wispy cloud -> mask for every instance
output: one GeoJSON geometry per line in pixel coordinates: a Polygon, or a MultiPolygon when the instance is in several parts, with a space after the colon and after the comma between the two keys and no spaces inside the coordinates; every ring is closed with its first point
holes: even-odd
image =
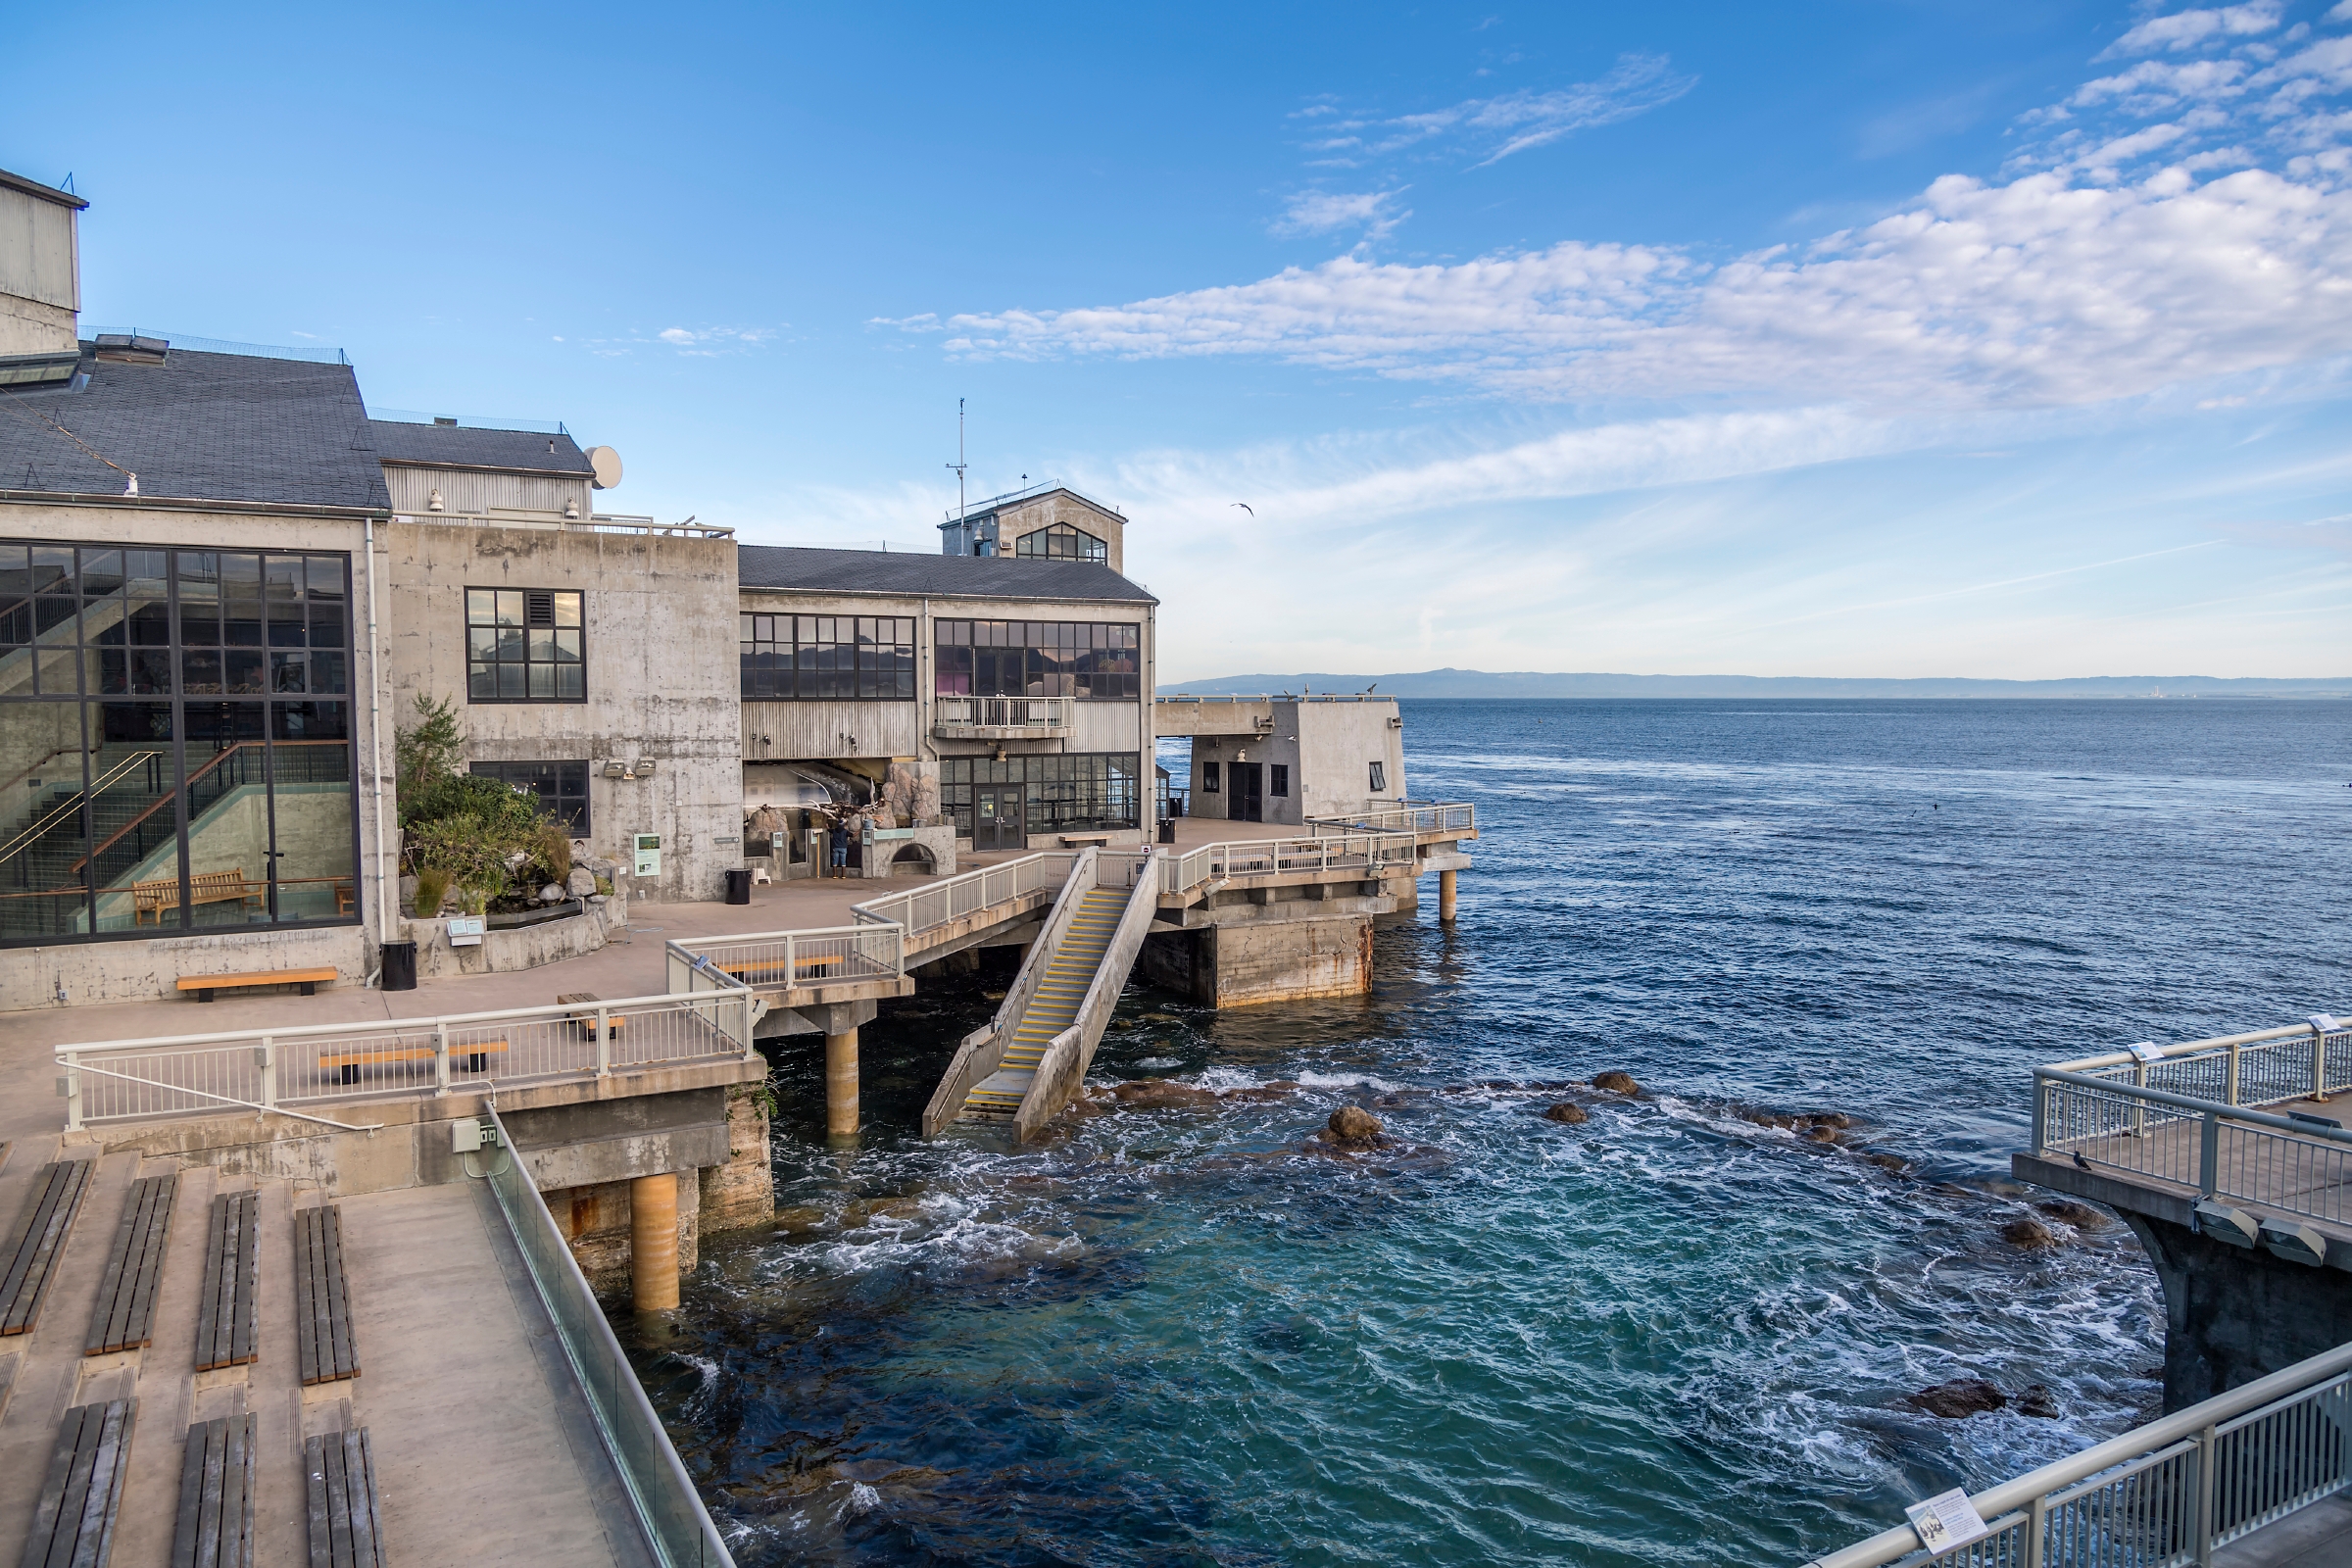
{"type": "Polygon", "coordinates": [[[1466,101],[1437,110],[1405,115],[1349,114],[1325,101],[1310,105],[1296,117],[1307,120],[1305,148],[1315,163],[1329,167],[1356,167],[1411,151],[1429,155],[1446,151],[1473,160],[1472,167],[1486,167],[1515,154],[1554,142],[1577,131],[1629,119],[1678,99],[1696,85],[1697,77],[1676,73],[1666,55],[1627,54],[1600,78],[1547,91],[1529,90],[1466,101]]]}
{"type": "Polygon", "coordinates": [[[2098,58],[2104,59],[2164,51],[2179,52],[2222,38],[2259,35],[2278,28],[2281,16],[2281,0],[2254,0],[2250,3],[2211,9],[2192,9],[2152,18],[2132,27],[2098,58]]]}
{"type": "Polygon", "coordinates": [[[1269,226],[1276,235],[1318,235],[1347,230],[1359,230],[1363,241],[1376,241],[1384,238],[1412,214],[1396,205],[1403,188],[1354,194],[1319,191],[1304,192],[1294,196],[1282,216],[1269,226]]]}

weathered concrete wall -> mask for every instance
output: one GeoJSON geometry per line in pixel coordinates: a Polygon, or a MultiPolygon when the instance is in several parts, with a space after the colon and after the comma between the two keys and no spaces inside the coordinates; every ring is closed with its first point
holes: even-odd
{"type": "Polygon", "coordinates": [[[612,780],[590,768],[591,842],[597,852],[630,865],[632,834],[657,833],[662,837],[661,875],[629,882],[633,895],[668,901],[719,899],[725,868],[741,863],[741,723],[734,548],[728,540],[442,522],[388,525],[389,571],[384,617],[387,667],[403,722],[417,693],[456,698],[466,730],[468,760],[657,760],[653,776],[612,780]],[[586,703],[466,703],[466,588],[584,589],[586,703]]]}
{"type": "Polygon", "coordinates": [[[0,187],[0,355],[64,352],[74,347],[79,301],[75,209],[13,188],[0,187]]]}
{"type": "MultiPolygon", "coordinates": [[[[179,997],[174,985],[180,976],[334,966],[340,984],[360,985],[371,970],[373,949],[367,932],[353,925],[279,931],[268,926],[245,926],[215,934],[186,934],[158,939],[106,941],[77,945],[13,949],[0,956],[0,1011],[45,1006],[77,1005],[179,997]]],[[[188,1032],[204,1032],[213,1013],[191,1000],[181,1028],[188,1032]]]]}
{"type": "Polygon", "coordinates": [[[2170,1413],[2255,1380],[2352,1340],[2352,1275],[2337,1267],[2292,1263],[2263,1250],[2231,1247],[2166,1220],[2119,1209],[2140,1241],[2162,1283],[2166,1304],[2165,1406],[2170,1413]]]}
{"type": "Polygon", "coordinates": [[[600,951],[626,922],[626,903],[616,897],[580,914],[518,928],[489,929],[478,946],[454,948],[449,944],[446,918],[415,919],[405,922],[409,937],[417,943],[416,966],[419,978],[437,978],[460,973],[473,974],[521,970],[600,951]]]}
{"type": "Polygon", "coordinates": [[[383,470],[394,513],[406,514],[429,514],[432,491],[441,492],[444,514],[506,511],[542,513],[559,519],[568,502],[584,519],[593,510],[591,481],[585,476],[572,477],[445,469],[388,464],[383,470]]]}
{"type": "Polygon", "coordinates": [[[1057,490],[999,509],[998,553],[1003,556],[1017,556],[1017,541],[1021,536],[1064,523],[1105,541],[1108,565],[1123,574],[1123,539],[1125,519],[1063,490],[1057,490]]]}
{"type": "Polygon", "coordinates": [[[1299,825],[1308,817],[1340,815],[1393,803],[1406,796],[1401,729],[1395,702],[1314,702],[1273,700],[1169,703],[1157,709],[1155,721],[1192,736],[1192,814],[1212,819],[1230,818],[1236,795],[1225,772],[1236,761],[1266,768],[1261,821],[1299,825]],[[1201,763],[1219,762],[1221,790],[1214,794],[1203,792],[1201,763]],[[1290,787],[1283,797],[1272,794],[1272,766],[1287,767],[1290,787]],[[1382,765],[1384,788],[1377,794],[1370,789],[1371,763],[1382,765]]]}
{"type": "Polygon", "coordinates": [[[1184,993],[1201,1004],[1223,1007],[1363,994],[1370,989],[1372,974],[1372,915],[1351,913],[1333,916],[1245,920],[1176,931],[1155,926],[1138,962],[1142,973],[1152,983],[1184,993]]]}

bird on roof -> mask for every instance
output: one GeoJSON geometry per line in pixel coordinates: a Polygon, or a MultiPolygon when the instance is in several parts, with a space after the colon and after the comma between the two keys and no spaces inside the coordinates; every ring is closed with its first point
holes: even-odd
{"type": "Polygon", "coordinates": [[[1237,502],[1230,504],[1230,505],[1241,509],[1249,513],[1254,519],[1254,510],[1246,503],[1237,502]]]}

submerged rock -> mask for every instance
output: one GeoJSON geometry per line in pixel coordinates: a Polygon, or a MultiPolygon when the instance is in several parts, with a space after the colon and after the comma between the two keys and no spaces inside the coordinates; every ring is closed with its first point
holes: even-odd
{"type": "Polygon", "coordinates": [[[2038,1383],[2030,1385],[2022,1391],[2015,1402],[2015,1407],[2021,1415],[2042,1419],[2056,1419],[2061,1413],[2053,1393],[2044,1385],[2038,1383]]]}
{"type": "Polygon", "coordinates": [[[2100,1210],[2085,1203],[2060,1199],[2041,1201],[2035,1205],[2040,1211],[2078,1230],[2102,1229],[2107,1223],[2107,1216],[2100,1210]]]}
{"type": "Polygon", "coordinates": [[[1590,1120],[1589,1112],[1582,1106],[1570,1102],[1564,1102],[1550,1106],[1543,1113],[1544,1118],[1551,1121],[1571,1125],[1583,1124],[1590,1120]]]}
{"type": "Polygon", "coordinates": [[[2002,1409],[2008,1402],[2005,1396],[1992,1384],[1981,1379],[1963,1378],[1931,1387],[1907,1397],[1905,1401],[1914,1407],[1940,1418],[1963,1419],[1971,1415],[2002,1409]]]}
{"type": "Polygon", "coordinates": [[[1910,1162],[1897,1155],[1882,1152],[1875,1152],[1861,1155],[1866,1162],[1894,1174],[1906,1174],[1912,1169],[1910,1162]]]}
{"type": "Polygon", "coordinates": [[[1608,1092],[1631,1096],[1638,1095],[1642,1092],[1639,1084],[1627,1073],[1617,1070],[1609,1070],[1595,1075],[1592,1081],[1593,1087],[1608,1092]]]}
{"type": "Polygon", "coordinates": [[[773,1218],[773,1227],[777,1232],[796,1237],[814,1233],[829,1228],[831,1221],[825,1210],[812,1206],[796,1206],[776,1209],[773,1218]]]}
{"type": "Polygon", "coordinates": [[[1838,1129],[1829,1125],[1815,1125],[1808,1128],[1802,1135],[1805,1141],[1820,1144],[1834,1144],[1838,1142],[1838,1129]]]}
{"type": "Polygon", "coordinates": [[[1331,1140],[1343,1146],[1370,1147],[1378,1144],[1385,1129],[1379,1119],[1359,1106],[1346,1105],[1334,1111],[1328,1120],[1326,1130],[1331,1140]]]}
{"type": "Polygon", "coordinates": [[[1215,1103],[1220,1097],[1213,1091],[1164,1078],[1152,1078],[1119,1083],[1111,1088],[1110,1095],[1122,1106],[1135,1109],[1187,1108],[1215,1103]]]}
{"type": "Polygon", "coordinates": [[[2058,1236],[2039,1220],[2030,1217],[2019,1217],[2006,1222],[1999,1229],[2000,1238],[2011,1245],[2023,1249],[2036,1249],[2053,1248],[2060,1244],[2058,1236]]]}

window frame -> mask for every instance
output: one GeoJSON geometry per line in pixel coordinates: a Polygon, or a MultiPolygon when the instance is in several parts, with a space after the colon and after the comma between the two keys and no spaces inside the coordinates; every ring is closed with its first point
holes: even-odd
{"type": "Polygon", "coordinates": [[[564,826],[569,839],[589,839],[593,822],[593,762],[587,759],[487,759],[468,760],[468,773],[493,778],[517,789],[528,789],[536,797],[541,812],[564,826]],[[561,808],[571,793],[565,789],[565,769],[578,769],[577,814],[566,815],[561,808]],[[514,773],[542,769],[553,769],[552,790],[541,790],[537,778],[516,778],[514,773]]]}
{"type": "Polygon", "coordinates": [[[489,587],[466,584],[464,620],[468,706],[583,706],[588,700],[586,641],[586,590],[576,589],[489,587]],[[492,686],[502,685],[498,672],[511,668],[520,671],[522,690],[520,695],[481,694],[476,687],[477,672],[490,671],[492,686]],[[534,648],[534,633],[547,631],[552,646],[561,649],[563,635],[568,631],[578,642],[576,659],[539,658],[534,648]],[[532,695],[532,669],[545,667],[551,671],[550,685],[559,689],[554,695],[532,695]],[[561,672],[569,667],[579,670],[579,692],[575,695],[561,695],[561,672]],[[532,621],[532,598],[541,594],[549,599],[549,617],[543,626],[532,621]],[[514,632],[522,658],[507,658],[503,654],[508,632],[514,632]],[[478,632],[488,632],[493,658],[477,658],[478,632]],[[520,616],[511,623],[500,618],[510,598],[520,616]],[[567,600],[576,603],[575,619],[567,624],[562,617],[567,600]],[[477,596],[486,597],[485,619],[476,619],[477,596]]]}
{"type": "Polygon", "coordinates": [[[1385,760],[1375,760],[1369,763],[1369,788],[1371,793],[1376,794],[1386,793],[1388,787],[1386,780],[1385,760]]]}
{"type": "Polygon", "coordinates": [[[1108,564],[1108,540],[1065,521],[1054,521],[1042,528],[1036,528],[1018,536],[1014,543],[1014,554],[1017,559],[1067,561],[1108,564]],[[1075,553],[1057,553],[1051,548],[1057,536],[1074,541],[1072,549],[1075,553]],[[1029,548],[1032,541],[1040,541],[1039,548],[1029,548]]]}
{"type": "Polygon", "coordinates": [[[1054,621],[944,617],[933,621],[933,696],[1059,697],[1081,702],[1138,703],[1144,700],[1140,622],[1054,621]],[[1019,690],[981,689],[1007,684],[1001,676],[1008,663],[1020,669],[1019,690]]]}
{"type": "Polygon", "coordinates": [[[1204,794],[1221,794],[1221,768],[1218,760],[1208,760],[1200,762],[1198,769],[1200,776],[1200,791],[1204,794]]]}
{"type": "Polygon", "coordinates": [[[809,615],[788,611],[745,610],[739,612],[739,697],[742,702],[914,702],[917,696],[918,617],[904,615],[809,615]]]}
{"type": "Polygon", "coordinates": [[[1269,765],[1268,795],[1272,798],[1289,798],[1290,770],[1289,764],[1274,763],[1269,765]]]}

